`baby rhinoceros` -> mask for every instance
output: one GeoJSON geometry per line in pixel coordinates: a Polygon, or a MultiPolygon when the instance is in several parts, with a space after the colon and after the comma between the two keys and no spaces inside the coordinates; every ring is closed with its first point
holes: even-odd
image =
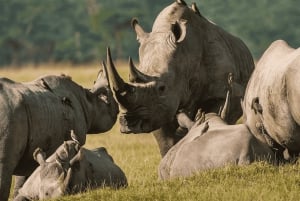
{"type": "Polygon", "coordinates": [[[257,140],[245,124],[229,125],[216,113],[210,113],[203,115],[195,122],[189,119],[185,113],[179,113],[177,116],[178,121],[181,126],[189,129],[189,131],[185,137],[169,150],[160,163],[159,170],[159,177],[164,180],[176,177],[186,177],[191,176],[197,172],[214,168],[223,167],[230,164],[235,164],[239,165],[248,164],[254,161],[261,160],[267,160],[267,162],[275,162],[275,156],[272,150],[266,145],[257,140]]]}
{"type": "Polygon", "coordinates": [[[40,165],[25,182],[14,201],[21,201],[40,200],[54,198],[68,194],[72,194],[99,187],[109,186],[114,188],[127,187],[127,179],[124,173],[114,162],[111,156],[107,153],[106,149],[102,147],[91,150],[81,148],[77,140],[70,140],[65,142],[56,150],[57,151],[45,160],[45,153],[38,147],[34,153],[34,158],[40,165]]]}

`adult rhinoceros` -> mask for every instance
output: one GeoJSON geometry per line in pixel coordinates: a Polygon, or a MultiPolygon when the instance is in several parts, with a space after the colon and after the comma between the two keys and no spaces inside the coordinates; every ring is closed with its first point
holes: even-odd
{"type": "Polygon", "coordinates": [[[191,121],[184,113],[179,113],[178,116],[179,125],[190,128],[186,136],[170,149],[160,162],[159,169],[159,175],[162,180],[165,180],[177,177],[189,177],[194,174],[205,170],[223,167],[227,165],[244,165],[249,164],[255,161],[265,161],[271,163],[277,164],[276,156],[270,147],[256,139],[245,124],[229,125],[218,115],[215,113],[209,113],[204,115],[205,117],[195,122],[191,121]]]}
{"type": "Polygon", "coordinates": [[[97,133],[109,130],[114,124],[116,120],[118,112],[118,104],[114,101],[111,91],[108,89],[106,75],[101,71],[91,91],[82,87],[73,81],[67,76],[45,76],[28,83],[19,83],[6,78],[0,78],[0,156],[0,201],[6,201],[8,197],[10,188],[12,175],[29,176],[37,165],[33,159],[32,155],[37,146],[45,151],[47,156],[53,153],[62,142],[70,138],[69,132],[72,128],[77,133],[79,142],[84,145],[87,133],[97,133]]]}
{"type": "Polygon", "coordinates": [[[76,193],[86,191],[84,190],[100,187],[105,187],[109,186],[115,188],[123,187],[127,186],[127,179],[124,173],[114,162],[111,156],[107,153],[106,149],[102,147],[91,150],[86,149],[81,147],[77,140],[67,140],[60,146],[57,149],[51,156],[46,159],[45,154],[41,149],[37,148],[34,153],[34,157],[40,165],[26,181],[20,190],[18,196],[13,200],[16,201],[43,200],[45,199],[56,198],[63,195],[76,193]]]}
{"type": "Polygon", "coordinates": [[[259,139],[281,153],[286,148],[291,155],[298,155],[300,152],[300,109],[299,105],[300,95],[299,83],[300,73],[300,49],[291,48],[285,41],[277,40],[271,44],[259,60],[255,69],[250,79],[245,93],[244,106],[245,113],[244,118],[252,133],[259,139]]]}
{"type": "Polygon", "coordinates": [[[132,24],[140,44],[139,51],[140,64],[138,70],[130,59],[130,83],[125,83],[116,71],[109,54],[108,67],[110,81],[116,97],[124,112],[120,117],[121,132],[128,133],[141,133],[154,131],[162,156],[182,137],[174,134],[177,127],[175,116],[179,109],[184,109],[190,112],[189,115],[193,120],[198,108],[202,108],[205,112],[218,112],[225,99],[228,74],[232,72],[234,77],[232,102],[234,106],[229,110],[228,123],[235,123],[242,113],[239,100],[243,97],[247,82],[254,67],[252,56],[248,49],[242,41],[228,33],[202,16],[194,3],[190,9],[183,0],[178,0],[160,12],[153,25],[151,33],[146,33],[135,19],[132,24]]]}

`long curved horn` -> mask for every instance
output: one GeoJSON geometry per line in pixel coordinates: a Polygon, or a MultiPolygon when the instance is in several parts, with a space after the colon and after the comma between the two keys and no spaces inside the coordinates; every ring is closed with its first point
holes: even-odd
{"type": "Polygon", "coordinates": [[[121,92],[125,90],[125,84],[126,84],[123,80],[119,75],[113,63],[111,56],[110,48],[108,46],[107,51],[107,71],[109,79],[110,85],[115,91],[119,91],[121,92]]]}
{"type": "Polygon", "coordinates": [[[108,86],[110,89],[110,84],[108,74],[106,65],[104,61],[102,61],[102,67],[104,74],[104,75],[106,78],[108,82],[108,86]]]}
{"type": "Polygon", "coordinates": [[[148,82],[153,81],[153,77],[147,75],[139,71],[135,66],[130,56],[129,59],[129,78],[130,82],[144,82],[144,83],[148,82]]]}

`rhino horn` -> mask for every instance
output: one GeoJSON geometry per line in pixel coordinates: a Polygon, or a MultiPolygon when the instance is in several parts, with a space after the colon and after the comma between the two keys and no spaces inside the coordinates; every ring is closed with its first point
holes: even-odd
{"type": "Polygon", "coordinates": [[[104,73],[104,75],[106,78],[108,82],[108,86],[110,89],[110,84],[108,74],[106,65],[104,61],[102,61],[102,69],[104,73]]]}
{"type": "Polygon", "coordinates": [[[230,109],[230,103],[231,105],[230,101],[232,94],[232,87],[233,79],[233,75],[234,74],[230,73],[228,75],[228,90],[226,95],[226,99],[223,107],[221,112],[220,113],[220,117],[224,120],[226,121],[227,120],[226,118],[228,115],[228,113],[230,109]]]}
{"type": "Polygon", "coordinates": [[[125,91],[125,87],[126,83],[123,80],[119,75],[114,65],[111,57],[111,53],[109,48],[107,48],[107,69],[106,69],[108,74],[109,80],[111,87],[115,90],[113,91],[117,91],[121,92],[125,91]]]}
{"type": "Polygon", "coordinates": [[[129,59],[129,78],[130,82],[144,82],[144,83],[148,82],[153,81],[153,77],[145,74],[139,71],[135,66],[130,56],[129,59]]]}

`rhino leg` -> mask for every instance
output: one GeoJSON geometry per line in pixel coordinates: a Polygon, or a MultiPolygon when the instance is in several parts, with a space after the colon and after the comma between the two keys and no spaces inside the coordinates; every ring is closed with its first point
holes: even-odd
{"type": "Polygon", "coordinates": [[[175,135],[178,125],[176,122],[172,122],[163,126],[163,127],[153,132],[154,136],[155,137],[159,147],[160,151],[162,157],[167,153],[169,149],[177,143],[182,137],[183,136],[175,135]]]}
{"type": "Polygon", "coordinates": [[[16,166],[17,165],[13,158],[9,157],[10,158],[1,156],[3,154],[0,154],[0,199],[2,201],[7,201],[9,196],[11,183],[12,179],[12,174],[13,176],[14,169],[16,166]]]}
{"type": "MultiPolygon", "coordinates": [[[[3,120],[0,119],[0,126],[1,124],[0,131],[0,201],[7,201],[9,196],[12,177],[17,166],[19,162],[25,151],[26,146],[27,142],[26,131],[28,130],[26,125],[25,127],[22,123],[15,125],[11,125],[5,121],[6,118],[3,120]]],[[[24,119],[25,114],[21,112],[21,113],[12,120],[12,122],[27,122],[24,119]]]]}

